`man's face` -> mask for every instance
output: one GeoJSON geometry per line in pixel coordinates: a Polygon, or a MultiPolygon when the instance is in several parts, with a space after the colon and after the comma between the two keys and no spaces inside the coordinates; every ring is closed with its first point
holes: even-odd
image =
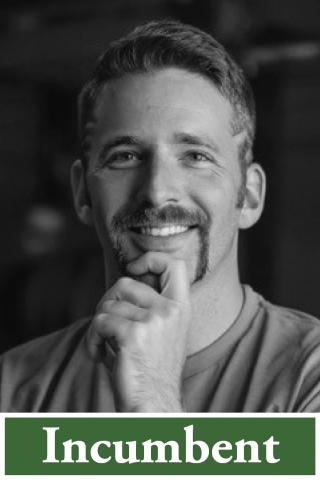
{"type": "Polygon", "coordinates": [[[209,80],[181,69],[170,68],[142,74],[134,74],[109,82],[100,93],[96,102],[95,120],[89,127],[88,138],[90,145],[86,182],[96,229],[103,248],[108,270],[115,260],[120,273],[124,272],[127,263],[149,251],[160,251],[186,261],[190,283],[194,282],[204,277],[207,272],[217,272],[236,267],[237,232],[240,212],[237,203],[241,179],[237,143],[231,132],[231,107],[209,80]]]}

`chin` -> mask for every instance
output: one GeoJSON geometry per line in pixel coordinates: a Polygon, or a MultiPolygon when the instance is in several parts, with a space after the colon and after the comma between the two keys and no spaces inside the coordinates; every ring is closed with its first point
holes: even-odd
{"type": "MultiPolygon", "coordinates": [[[[194,245],[188,249],[183,248],[177,249],[173,252],[167,251],[163,252],[173,259],[181,260],[185,261],[187,268],[189,285],[191,285],[201,280],[207,274],[207,266],[206,255],[201,254],[201,250],[194,245]]],[[[137,248],[137,246],[127,238],[122,237],[122,241],[117,244],[117,248],[113,248],[117,262],[122,275],[127,276],[128,274],[126,267],[128,263],[133,261],[148,252],[153,252],[163,251],[160,249],[143,249],[137,248]]],[[[160,281],[159,276],[151,273],[147,273],[137,278],[136,279],[160,292],[160,281]]]]}

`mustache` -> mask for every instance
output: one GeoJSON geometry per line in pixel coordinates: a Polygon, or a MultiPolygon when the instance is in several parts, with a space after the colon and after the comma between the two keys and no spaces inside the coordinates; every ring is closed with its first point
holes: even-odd
{"type": "Polygon", "coordinates": [[[156,208],[144,203],[133,209],[129,207],[125,207],[115,215],[112,221],[112,230],[116,231],[123,230],[128,228],[147,227],[151,225],[164,224],[178,224],[184,226],[196,226],[204,228],[208,225],[209,219],[208,215],[202,209],[189,209],[180,205],[169,204],[166,206],[160,208],[156,208]]]}

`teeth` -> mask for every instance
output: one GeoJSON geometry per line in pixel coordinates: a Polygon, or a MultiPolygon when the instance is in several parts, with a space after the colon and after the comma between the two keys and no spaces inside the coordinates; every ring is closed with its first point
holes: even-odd
{"type": "Polygon", "coordinates": [[[166,237],[167,236],[179,234],[184,232],[188,230],[188,227],[184,226],[169,226],[171,227],[155,228],[151,228],[147,227],[145,228],[141,228],[141,234],[145,235],[158,236],[166,237]]]}

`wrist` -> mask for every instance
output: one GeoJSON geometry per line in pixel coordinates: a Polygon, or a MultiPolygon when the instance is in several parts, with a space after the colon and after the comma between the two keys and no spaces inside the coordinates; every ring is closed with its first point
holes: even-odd
{"type": "Polygon", "coordinates": [[[148,396],[145,398],[140,400],[139,404],[134,411],[138,412],[171,413],[181,413],[186,412],[185,404],[180,389],[174,389],[167,387],[163,386],[160,391],[157,389],[148,391],[148,396]]]}

